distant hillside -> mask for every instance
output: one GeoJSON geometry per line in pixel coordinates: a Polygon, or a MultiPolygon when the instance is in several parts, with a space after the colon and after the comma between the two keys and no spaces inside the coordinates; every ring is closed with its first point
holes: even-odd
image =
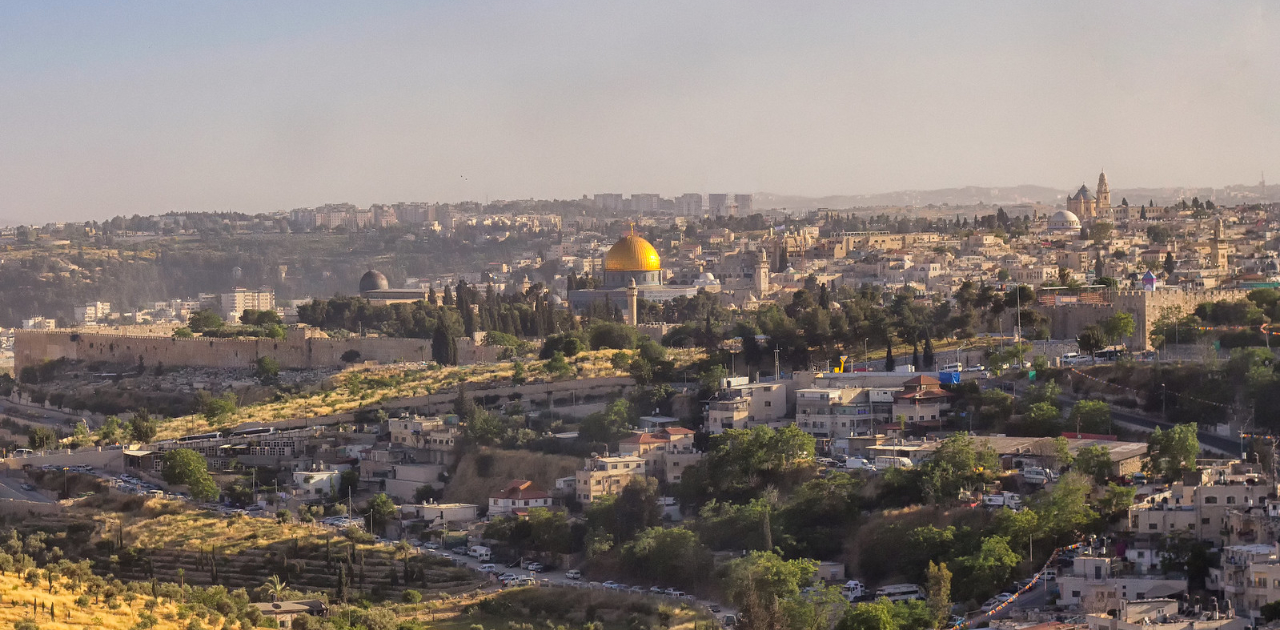
{"type": "Polygon", "coordinates": [[[1063,202],[1068,195],[1067,191],[1032,185],[1024,185],[1004,188],[975,186],[930,190],[912,190],[863,195],[840,195],[821,197],[810,197],[764,193],[754,194],[753,205],[758,208],[784,208],[796,210],[810,210],[820,208],[844,208],[886,206],[969,205],[986,204],[990,205],[1028,203],[1053,204],[1063,202]]]}
{"type": "MultiPolygon", "coordinates": [[[[820,197],[766,193],[755,193],[753,204],[756,208],[783,208],[801,211],[823,208],[838,209],[868,207],[901,207],[937,205],[963,206],[986,205],[1009,205],[1025,203],[1037,203],[1049,205],[1062,204],[1076,189],[1065,190],[1033,185],[1020,185],[1007,187],[985,187],[973,186],[927,190],[910,190],[858,195],[836,195],[820,197]]],[[[1125,197],[1134,205],[1151,201],[1158,205],[1164,205],[1195,197],[1224,205],[1280,200],[1280,186],[1232,185],[1225,187],[1180,187],[1134,188],[1117,187],[1112,181],[1112,203],[1117,206],[1125,197]]],[[[1096,180],[1084,181],[1092,191],[1096,180]]]]}

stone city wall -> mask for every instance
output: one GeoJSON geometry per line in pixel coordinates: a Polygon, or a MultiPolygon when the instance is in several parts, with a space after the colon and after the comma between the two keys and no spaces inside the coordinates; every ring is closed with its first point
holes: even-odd
{"type": "MultiPolygon", "coordinates": [[[[290,328],[283,340],[264,338],[177,338],[160,336],[120,335],[73,331],[16,331],[14,347],[15,371],[51,360],[66,358],[70,360],[151,367],[156,365],[222,368],[251,368],[260,357],[272,357],[284,369],[308,369],[345,366],[342,355],[351,350],[360,352],[360,360],[386,363],[432,361],[431,339],[368,337],[330,338],[308,334],[306,329],[290,328]]],[[[475,345],[469,337],[457,339],[459,363],[466,364],[496,360],[501,349],[475,345]]]]}
{"type": "Polygon", "coordinates": [[[1191,291],[1171,290],[1143,291],[1139,290],[1112,291],[1105,294],[1106,304],[1089,303],[1063,304],[1049,306],[1037,305],[1035,309],[1050,319],[1050,337],[1057,339],[1073,339],[1086,327],[1109,317],[1117,312],[1127,312],[1134,316],[1135,333],[1125,341],[1130,350],[1150,350],[1150,335],[1155,323],[1167,309],[1180,314],[1188,314],[1203,302],[1230,301],[1246,299],[1247,291],[1235,289],[1216,289],[1191,291]]]}

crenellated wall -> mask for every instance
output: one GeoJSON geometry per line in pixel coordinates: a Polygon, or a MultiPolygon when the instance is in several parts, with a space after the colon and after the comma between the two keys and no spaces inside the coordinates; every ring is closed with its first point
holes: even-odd
{"type": "Polygon", "coordinates": [[[1034,308],[1050,319],[1051,338],[1060,339],[1074,338],[1086,327],[1109,317],[1116,312],[1127,312],[1134,316],[1135,332],[1125,343],[1131,350],[1145,350],[1150,348],[1149,335],[1155,323],[1167,308],[1181,314],[1191,313],[1200,303],[1226,300],[1230,301],[1246,299],[1247,291],[1235,289],[1215,289],[1197,291],[1163,290],[1154,291],[1128,290],[1112,291],[1105,294],[1108,303],[1099,304],[1093,303],[1062,304],[1049,306],[1039,305],[1034,308]]]}
{"type": "MultiPolygon", "coordinates": [[[[432,360],[431,339],[368,337],[333,338],[317,335],[311,329],[296,327],[288,330],[284,340],[261,338],[177,338],[161,336],[124,335],[68,330],[42,331],[16,331],[14,349],[15,371],[58,358],[125,365],[242,368],[252,367],[259,358],[266,356],[275,359],[283,369],[306,369],[343,366],[342,355],[350,350],[359,351],[361,360],[385,363],[432,360]]],[[[499,349],[475,345],[470,338],[458,338],[458,362],[465,364],[496,360],[499,349]]]]}

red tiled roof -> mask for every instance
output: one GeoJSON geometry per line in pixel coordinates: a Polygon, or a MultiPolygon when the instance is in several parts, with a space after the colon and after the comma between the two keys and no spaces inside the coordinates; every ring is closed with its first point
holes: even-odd
{"type": "Polygon", "coordinates": [[[683,427],[670,427],[661,429],[659,433],[664,432],[670,435],[691,435],[695,433],[694,431],[683,427]]]}
{"type": "Polygon", "coordinates": [[[551,496],[531,481],[527,480],[513,480],[502,490],[489,496],[492,499],[523,500],[548,498],[551,496]]]}

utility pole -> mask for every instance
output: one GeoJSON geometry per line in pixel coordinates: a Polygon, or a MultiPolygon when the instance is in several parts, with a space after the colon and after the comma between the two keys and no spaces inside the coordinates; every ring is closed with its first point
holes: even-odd
{"type": "Polygon", "coordinates": [[[775,363],[774,377],[775,381],[779,380],[781,379],[780,366],[780,352],[777,346],[775,345],[774,353],[775,363]]]}

